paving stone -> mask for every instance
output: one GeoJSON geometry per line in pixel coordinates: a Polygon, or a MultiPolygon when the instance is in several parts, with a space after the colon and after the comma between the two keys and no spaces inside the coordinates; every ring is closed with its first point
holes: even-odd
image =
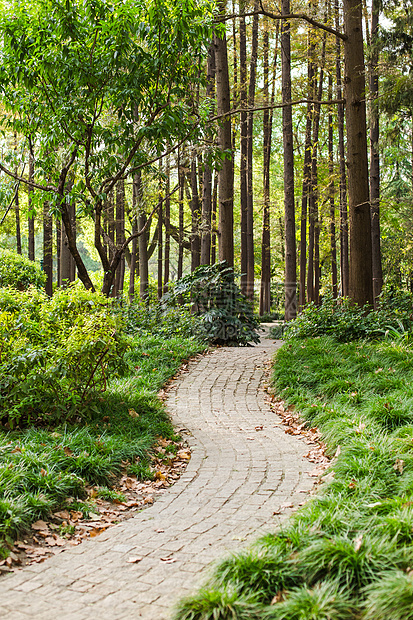
{"type": "Polygon", "coordinates": [[[267,404],[262,383],[268,383],[268,361],[280,344],[264,339],[258,346],[248,348],[221,348],[190,363],[188,372],[182,374],[169,393],[167,405],[174,423],[191,446],[192,456],[186,471],[177,482],[148,509],[91,540],[34,566],[0,579],[1,620],[93,620],[98,617],[120,620],[133,617],[142,620],[171,620],[173,606],[180,597],[188,595],[206,578],[211,563],[226,553],[240,549],[257,536],[275,530],[290,511],[286,509],[281,516],[272,514],[284,503],[292,501],[296,507],[306,497],[301,491],[311,490],[314,480],[306,473],[313,467],[302,457],[309,447],[295,437],[285,434],[282,426],[267,404]],[[129,555],[143,556],[141,562],[133,564],[127,562],[129,555]],[[265,428],[261,431],[255,431],[260,424],[265,428]]]}

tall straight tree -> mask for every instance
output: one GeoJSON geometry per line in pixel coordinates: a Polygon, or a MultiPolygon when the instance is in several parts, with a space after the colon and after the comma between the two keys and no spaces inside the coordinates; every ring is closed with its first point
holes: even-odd
{"type": "Polygon", "coordinates": [[[350,231],[349,294],[353,302],[361,306],[365,304],[373,305],[372,260],[371,224],[369,190],[369,180],[367,150],[366,112],[365,95],[365,68],[363,42],[362,13],[362,5],[360,0],[343,0],[344,23],[346,38],[344,45],[345,67],[346,126],[347,142],[347,157],[350,231]]]}
{"type": "MultiPolygon", "coordinates": [[[[217,114],[222,117],[219,124],[218,135],[219,145],[225,156],[219,171],[218,195],[219,205],[219,257],[221,261],[225,260],[230,267],[234,265],[233,211],[233,159],[231,133],[231,120],[229,114],[231,107],[231,101],[228,64],[226,35],[224,29],[214,34],[214,45],[216,65],[216,82],[217,114]]],[[[220,17],[224,25],[226,0],[219,0],[220,17]]]]}
{"type": "MultiPolygon", "coordinates": [[[[211,241],[211,225],[212,203],[212,170],[208,161],[205,160],[202,183],[202,209],[201,220],[201,255],[200,260],[201,264],[210,264],[211,241]]],[[[211,44],[208,51],[207,70],[207,79],[206,94],[207,98],[212,99],[215,93],[215,53],[213,44],[211,44]]]]}
{"type": "MultiPolygon", "coordinates": [[[[282,75],[283,130],[284,164],[284,201],[285,223],[285,320],[290,320],[296,317],[297,310],[296,289],[296,249],[295,224],[294,177],[293,127],[292,122],[291,87],[291,54],[290,25],[288,19],[283,19],[281,25],[281,53],[282,75]]],[[[281,0],[281,15],[290,15],[290,0],[281,0]]]]}
{"type": "Polygon", "coordinates": [[[239,87],[241,112],[240,113],[240,207],[241,216],[240,229],[240,241],[241,290],[244,295],[247,295],[248,281],[248,244],[247,239],[248,231],[247,227],[248,213],[247,190],[247,149],[248,151],[247,136],[248,127],[247,122],[247,52],[246,35],[245,6],[245,1],[241,1],[240,6],[239,39],[239,55],[240,77],[240,83],[239,87]]]}
{"type": "Polygon", "coordinates": [[[254,14],[253,19],[251,41],[251,51],[249,81],[248,92],[248,106],[249,110],[247,118],[247,284],[247,297],[252,300],[254,296],[254,267],[255,263],[254,248],[254,215],[253,192],[253,128],[254,114],[252,110],[255,101],[256,79],[256,73],[258,50],[259,0],[254,0],[254,4],[253,8],[254,14]]]}
{"type": "Polygon", "coordinates": [[[371,54],[369,63],[370,109],[370,193],[371,215],[372,241],[373,296],[375,305],[377,306],[377,301],[382,289],[383,283],[383,278],[380,241],[380,159],[378,147],[379,135],[379,118],[377,109],[379,85],[377,64],[379,59],[378,45],[379,9],[379,0],[372,0],[371,33],[371,54]]]}
{"type": "MultiPolygon", "coordinates": [[[[33,261],[35,260],[35,223],[34,216],[32,212],[33,206],[33,188],[30,184],[28,187],[28,208],[29,212],[28,223],[28,258],[33,261]]],[[[30,149],[29,156],[29,181],[32,182],[34,181],[34,157],[31,140],[29,140],[30,149]]]]}

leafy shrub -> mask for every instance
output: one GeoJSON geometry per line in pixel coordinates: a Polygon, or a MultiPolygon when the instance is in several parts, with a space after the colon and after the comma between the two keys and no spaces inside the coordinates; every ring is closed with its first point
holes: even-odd
{"type": "Polygon", "coordinates": [[[198,317],[197,336],[213,344],[240,345],[247,345],[251,342],[259,342],[259,336],[257,332],[259,321],[254,315],[252,305],[241,292],[235,281],[234,270],[223,262],[210,266],[204,265],[199,267],[191,274],[180,279],[171,292],[164,296],[162,301],[166,307],[175,306],[182,301],[188,305],[198,317]]]}
{"type": "Polygon", "coordinates": [[[46,276],[41,270],[39,266],[32,261],[12,251],[0,248],[0,288],[9,286],[20,290],[24,290],[31,286],[37,288],[41,288],[45,285],[46,276]]]}
{"type": "Polygon", "coordinates": [[[136,335],[151,335],[169,338],[177,336],[182,337],[191,337],[196,335],[199,321],[191,312],[190,308],[178,306],[176,307],[165,307],[165,305],[159,303],[148,305],[139,300],[136,300],[131,303],[120,306],[117,311],[121,313],[127,332],[136,335]]]}
{"type": "MultiPolygon", "coordinates": [[[[339,341],[349,341],[362,338],[371,339],[383,338],[388,335],[391,339],[406,338],[409,331],[413,329],[413,298],[412,294],[395,295],[391,296],[385,291],[381,297],[380,308],[376,311],[369,311],[367,307],[362,308],[351,303],[351,299],[345,298],[334,299],[331,294],[325,296],[320,307],[311,302],[298,317],[283,329],[283,334],[286,339],[297,338],[305,338],[330,335],[339,341]]],[[[273,337],[280,335],[278,331],[273,333],[273,337]]]]}
{"type": "Polygon", "coordinates": [[[108,301],[101,295],[71,287],[60,291],[51,299],[34,289],[20,292],[0,288],[0,335],[2,339],[2,347],[0,351],[0,419],[12,428],[17,424],[23,425],[36,421],[53,423],[79,416],[85,416],[99,392],[105,391],[109,377],[121,369],[123,356],[127,346],[125,338],[121,333],[119,319],[113,315],[108,301]]]}

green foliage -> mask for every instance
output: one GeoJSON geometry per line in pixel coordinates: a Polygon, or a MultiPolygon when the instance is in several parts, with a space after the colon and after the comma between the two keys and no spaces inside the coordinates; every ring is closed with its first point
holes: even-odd
{"type": "Polygon", "coordinates": [[[32,286],[41,290],[45,283],[46,277],[37,264],[30,260],[10,250],[0,248],[0,288],[7,287],[11,287],[22,291],[32,286]]]}
{"type": "Polygon", "coordinates": [[[378,579],[365,590],[367,597],[363,619],[368,620],[413,620],[413,580],[411,570],[406,572],[398,570],[384,572],[378,579]]]}
{"type": "Polygon", "coordinates": [[[196,316],[192,314],[190,308],[183,306],[169,307],[159,303],[154,303],[147,306],[143,301],[135,300],[131,303],[122,305],[119,310],[122,315],[126,330],[130,333],[143,336],[148,336],[150,335],[171,338],[176,336],[185,337],[195,336],[198,331],[198,321],[196,316]]]}
{"type": "Polygon", "coordinates": [[[121,332],[119,320],[111,312],[109,303],[103,296],[72,287],[57,292],[51,300],[45,295],[33,290],[12,293],[7,289],[0,290],[0,332],[2,336],[2,345],[0,361],[0,419],[10,427],[32,423],[55,424],[78,416],[87,417],[98,395],[106,389],[108,378],[124,368],[123,357],[128,344],[121,332]]]}
{"type": "MultiPolygon", "coordinates": [[[[400,291],[395,292],[390,289],[385,289],[380,300],[380,309],[376,311],[370,311],[366,308],[361,308],[351,303],[351,299],[345,298],[334,299],[330,293],[324,297],[321,306],[317,306],[312,302],[304,309],[302,313],[283,330],[285,339],[298,338],[306,338],[319,336],[330,335],[339,341],[344,342],[363,338],[374,339],[386,337],[404,337],[413,327],[413,294],[400,291]]],[[[273,335],[279,337],[279,331],[273,335]]]]}
{"type": "Polygon", "coordinates": [[[185,276],[178,281],[172,291],[163,297],[162,302],[167,306],[173,306],[183,301],[191,308],[198,318],[197,333],[198,337],[214,344],[239,345],[247,345],[251,342],[259,342],[259,336],[257,332],[259,321],[254,315],[252,305],[241,292],[235,281],[234,269],[227,267],[225,261],[210,266],[202,265],[189,275],[185,276]]]}
{"type": "MultiPolygon", "coordinates": [[[[182,338],[146,337],[135,336],[126,354],[127,364],[125,375],[111,378],[106,390],[96,402],[87,422],[59,425],[52,429],[31,427],[7,432],[0,428],[0,553],[2,540],[8,537],[14,538],[28,528],[32,522],[61,507],[93,512],[93,506],[84,501],[86,497],[85,485],[97,485],[97,495],[111,501],[121,500],[122,496],[112,488],[118,476],[126,472],[141,479],[153,478],[150,454],[154,444],[160,436],[170,439],[176,439],[171,423],[157,394],[167,379],[176,372],[183,360],[202,349],[196,341],[182,338]]],[[[66,291],[60,304],[55,299],[56,313],[66,304],[65,313],[77,307],[80,313],[100,306],[101,296],[94,296],[83,291],[72,298],[70,291],[66,291]]],[[[105,300],[103,307],[108,308],[105,300]]]]}
{"type": "Polygon", "coordinates": [[[175,616],[175,620],[258,620],[263,617],[260,615],[261,609],[254,596],[246,596],[241,594],[234,588],[221,589],[206,589],[200,590],[199,594],[195,596],[182,601],[178,607],[175,616]]]}

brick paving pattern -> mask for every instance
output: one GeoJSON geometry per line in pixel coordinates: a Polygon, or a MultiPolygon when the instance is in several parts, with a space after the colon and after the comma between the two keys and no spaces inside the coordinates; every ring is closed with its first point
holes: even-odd
{"type": "Polygon", "coordinates": [[[0,619],[5,620],[80,620],[141,618],[147,620],[170,620],[174,601],[192,591],[203,580],[208,564],[227,553],[238,549],[265,532],[273,531],[290,510],[283,510],[280,516],[273,515],[284,504],[302,502],[313,481],[305,472],[312,467],[303,457],[308,448],[299,438],[287,435],[266,402],[262,385],[268,368],[268,362],[280,343],[263,339],[258,346],[245,348],[221,348],[189,364],[188,372],[182,375],[170,393],[167,404],[175,424],[183,433],[192,449],[192,457],[183,476],[149,508],[98,536],[45,561],[0,579],[0,619]],[[127,563],[131,556],[143,557],[139,563],[127,563]]]}

